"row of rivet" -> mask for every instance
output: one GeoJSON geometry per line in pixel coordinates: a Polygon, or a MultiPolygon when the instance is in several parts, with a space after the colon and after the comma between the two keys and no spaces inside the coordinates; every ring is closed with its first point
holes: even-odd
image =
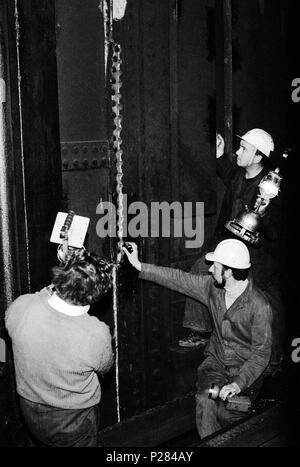
{"type": "Polygon", "coordinates": [[[106,141],[99,145],[95,145],[94,142],[87,145],[86,143],[81,145],[72,143],[63,143],[61,147],[62,165],[62,170],[94,169],[97,168],[108,168],[108,146],[106,141]],[[105,154],[105,157],[102,156],[105,154]]]}

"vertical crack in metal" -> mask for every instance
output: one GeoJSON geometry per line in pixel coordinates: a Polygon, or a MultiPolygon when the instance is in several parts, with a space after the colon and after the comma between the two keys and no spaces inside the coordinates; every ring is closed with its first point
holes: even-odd
{"type": "Polygon", "coordinates": [[[103,0],[98,4],[103,16],[104,30],[104,36],[105,78],[107,74],[108,60],[110,48],[112,47],[111,84],[111,104],[114,115],[114,123],[112,139],[112,147],[116,160],[116,168],[117,220],[117,238],[118,238],[116,255],[113,259],[113,304],[114,326],[115,358],[115,367],[117,411],[118,423],[121,419],[120,412],[119,373],[119,357],[118,334],[118,312],[119,308],[118,291],[118,270],[123,254],[122,250],[123,242],[124,207],[123,192],[123,184],[122,180],[123,176],[122,143],[121,135],[122,127],[122,106],[121,102],[122,96],[120,89],[122,85],[121,76],[121,46],[115,43],[113,36],[113,0],[103,0]]]}
{"type": "Polygon", "coordinates": [[[117,292],[118,288],[117,272],[122,256],[124,211],[123,200],[123,185],[122,181],[123,175],[123,162],[122,158],[123,152],[121,147],[122,143],[121,135],[122,127],[122,117],[121,112],[122,108],[121,101],[122,96],[120,90],[122,85],[121,78],[121,66],[122,62],[121,57],[121,47],[117,44],[113,44],[112,67],[111,71],[112,81],[112,105],[114,116],[113,141],[113,148],[116,159],[116,181],[117,203],[117,236],[118,240],[114,271],[114,316],[115,332],[114,334],[116,346],[116,379],[117,403],[118,421],[120,421],[120,409],[119,386],[119,367],[118,336],[118,310],[119,308],[117,292]]]}
{"type": "Polygon", "coordinates": [[[122,96],[120,89],[122,85],[121,76],[121,66],[122,62],[121,57],[121,49],[120,45],[116,44],[114,46],[112,61],[113,59],[112,72],[112,86],[113,94],[112,96],[114,117],[113,146],[116,158],[116,167],[117,171],[116,174],[117,208],[118,221],[117,230],[118,241],[117,248],[117,256],[116,260],[118,265],[120,262],[122,257],[123,235],[123,224],[124,220],[123,203],[123,184],[122,180],[123,176],[123,159],[122,161],[123,152],[121,147],[122,143],[121,135],[122,127],[122,117],[121,112],[122,108],[121,101],[122,96]]]}

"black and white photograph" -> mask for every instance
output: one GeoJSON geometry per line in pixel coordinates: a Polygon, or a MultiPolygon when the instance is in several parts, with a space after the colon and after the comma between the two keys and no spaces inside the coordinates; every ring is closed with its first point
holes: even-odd
{"type": "Polygon", "coordinates": [[[299,0],[11,0],[0,1],[0,447],[34,453],[43,447],[100,448],[98,460],[105,464],[190,463],[203,459],[204,447],[300,447],[300,309],[299,302],[300,108],[299,0]]]}

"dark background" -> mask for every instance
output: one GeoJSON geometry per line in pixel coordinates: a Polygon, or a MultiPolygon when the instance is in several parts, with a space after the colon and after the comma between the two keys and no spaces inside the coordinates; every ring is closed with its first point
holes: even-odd
{"type": "MultiPolygon", "coordinates": [[[[296,206],[299,204],[298,175],[300,167],[298,154],[300,150],[299,137],[300,115],[300,106],[290,101],[289,116],[288,123],[290,144],[293,149],[293,157],[290,162],[291,166],[290,170],[289,191],[288,222],[288,247],[285,268],[287,272],[286,286],[289,298],[288,302],[287,325],[288,332],[287,343],[290,343],[296,337],[300,335],[300,311],[298,278],[299,250],[298,246],[299,238],[297,231],[295,219],[296,206]]],[[[289,32],[288,36],[289,78],[292,80],[300,75],[300,58],[297,51],[299,42],[297,19],[300,13],[300,5],[296,2],[289,2],[289,32]]],[[[296,394],[299,394],[300,384],[300,370],[299,363],[295,364],[291,363],[289,377],[289,407],[290,435],[294,442],[299,442],[300,436],[299,420],[300,410],[300,406],[296,400],[296,394]]]]}

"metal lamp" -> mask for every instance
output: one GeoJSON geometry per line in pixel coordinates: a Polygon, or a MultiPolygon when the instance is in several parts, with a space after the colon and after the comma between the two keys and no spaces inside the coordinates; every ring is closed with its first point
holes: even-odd
{"type": "Polygon", "coordinates": [[[261,181],[259,185],[259,195],[258,195],[253,209],[251,211],[246,204],[243,211],[240,212],[235,219],[226,222],[225,226],[230,232],[251,244],[256,245],[260,244],[260,230],[263,216],[268,205],[271,199],[275,198],[279,194],[282,177],[279,172],[279,168],[277,168],[273,171],[271,170],[261,181]]]}

